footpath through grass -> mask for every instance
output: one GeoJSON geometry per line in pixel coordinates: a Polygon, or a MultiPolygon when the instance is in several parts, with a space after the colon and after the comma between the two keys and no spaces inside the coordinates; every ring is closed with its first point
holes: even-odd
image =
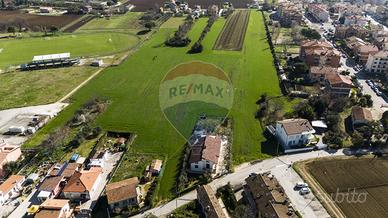
{"type": "MultiPolygon", "coordinates": [[[[134,54],[121,65],[117,67],[108,68],[80,90],[73,96],[71,105],[54,120],[47,125],[33,138],[24,146],[29,147],[34,147],[52,130],[67,121],[81,104],[94,96],[108,97],[111,101],[108,110],[97,120],[98,124],[106,130],[125,131],[136,133],[137,137],[130,149],[131,152],[163,154],[166,158],[165,168],[156,193],[156,201],[166,200],[173,197],[176,178],[179,168],[179,160],[185,140],[172,128],[163,115],[159,106],[158,94],[160,82],[168,71],[178,64],[194,60],[198,60],[215,64],[224,70],[231,78],[234,88],[234,103],[230,116],[233,120],[234,135],[232,148],[234,164],[238,164],[250,160],[269,157],[265,152],[270,149],[260,146],[264,140],[259,122],[253,117],[258,107],[255,103],[261,94],[265,92],[272,96],[280,95],[280,90],[270,51],[266,39],[263,21],[260,13],[252,11],[243,49],[242,51],[215,51],[211,50],[218,34],[222,30],[223,19],[218,20],[204,41],[205,49],[202,53],[193,55],[187,54],[189,47],[181,48],[170,48],[164,46],[164,40],[175,31],[175,29],[165,28],[161,29],[134,54]]],[[[195,23],[189,34],[193,42],[197,40],[206,23],[207,19],[201,19],[195,23]]]]}
{"type": "Polygon", "coordinates": [[[98,33],[78,34],[71,34],[43,37],[34,37],[22,39],[18,39],[0,40],[0,68],[15,64],[21,64],[32,60],[33,56],[38,55],[52,54],[70,52],[72,57],[85,56],[107,55],[128,49],[136,45],[139,39],[135,36],[126,34],[106,32],[102,32],[98,33]]]}

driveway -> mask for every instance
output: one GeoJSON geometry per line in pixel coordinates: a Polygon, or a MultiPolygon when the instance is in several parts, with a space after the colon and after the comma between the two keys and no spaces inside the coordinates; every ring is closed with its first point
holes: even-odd
{"type": "MultiPolygon", "coordinates": [[[[261,173],[271,171],[280,182],[295,208],[297,210],[301,213],[303,217],[329,217],[329,216],[323,206],[315,198],[312,193],[303,197],[293,190],[296,181],[302,181],[298,174],[291,168],[288,166],[295,162],[315,158],[343,155],[342,149],[333,153],[329,153],[325,151],[314,151],[306,153],[301,153],[282,156],[270,159],[267,159],[252,165],[248,163],[239,166],[235,168],[235,172],[224,176],[214,180],[208,184],[215,190],[229,182],[233,185],[239,185],[243,184],[245,179],[252,173],[261,173]]],[[[176,208],[196,199],[196,191],[192,191],[180,197],[158,207],[149,210],[141,214],[133,216],[139,218],[148,213],[151,213],[159,217],[168,215],[170,213],[176,208]]]]}
{"type": "Polygon", "coordinates": [[[80,209],[93,209],[105,187],[110,178],[109,175],[111,173],[115,166],[117,162],[120,158],[122,154],[122,152],[117,152],[119,153],[110,154],[109,152],[107,159],[103,168],[103,172],[102,173],[100,182],[97,187],[95,192],[92,195],[90,200],[81,205],[80,209]]]}

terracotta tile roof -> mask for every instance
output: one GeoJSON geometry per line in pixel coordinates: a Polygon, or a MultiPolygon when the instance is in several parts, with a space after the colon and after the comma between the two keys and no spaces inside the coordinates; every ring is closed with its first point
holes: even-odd
{"type": "Polygon", "coordinates": [[[213,163],[217,163],[220,155],[221,143],[222,141],[220,136],[216,136],[208,135],[205,140],[204,148],[202,152],[202,159],[209,160],[213,162],[213,163]]]}
{"type": "Polygon", "coordinates": [[[40,185],[38,190],[41,191],[47,191],[51,192],[51,191],[55,190],[55,189],[59,184],[62,180],[62,176],[56,176],[54,177],[47,177],[40,185]]]}
{"type": "Polygon", "coordinates": [[[365,108],[360,107],[356,106],[352,108],[352,116],[353,120],[358,121],[358,120],[362,120],[373,121],[373,119],[371,111],[365,108]]]}
{"type": "Polygon", "coordinates": [[[287,135],[291,135],[300,134],[304,132],[307,132],[314,131],[314,130],[309,121],[305,119],[285,119],[287,120],[278,121],[279,124],[281,124],[287,135]]]}
{"type": "Polygon", "coordinates": [[[79,192],[77,193],[89,191],[90,192],[93,186],[101,173],[101,169],[97,170],[94,167],[86,171],[84,170],[80,172],[76,171],[73,175],[69,180],[65,187],[64,186],[63,192],[79,192]]]}
{"type": "Polygon", "coordinates": [[[35,214],[34,218],[58,218],[60,215],[61,211],[59,210],[45,209],[40,210],[38,213],[35,214]]]}
{"type": "Polygon", "coordinates": [[[350,88],[353,87],[353,84],[350,78],[350,77],[345,76],[337,74],[330,74],[332,75],[327,75],[327,79],[331,86],[345,85],[346,86],[350,88]]]}
{"type": "Polygon", "coordinates": [[[49,209],[61,209],[70,202],[66,199],[46,199],[40,206],[40,208],[49,209]]]}
{"type": "Polygon", "coordinates": [[[66,178],[68,178],[72,176],[79,167],[79,164],[74,162],[72,163],[68,163],[68,164],[65,169],[62,173],[62,176],[66,178]]]}
{"type": "Polygon", "coordinates": [[[313,74],[326,74],[324,75],[333,74],[337,74],[337,68],[330,67],[326,66],[312,66],[310,69],[310,73],[313,74]]]}
{"type": "Polygon", "coordinates": [[[324,41],[314,40],[306,40],[301,43],[302,48],[303,47],[317,47],[328,48],[332,48],[332,46],[328,43],[324,41]]]}
{"type": "Polygon", "coordinates": [[[214,213],[210,213],[216,217],[222,218],[226,218],[226,217],[217,198],[216,197],[214,192],[210,186],[208,185],[203,185],[197,188],[197,197],[201,203],[201,206],[206,210],[212,211],[214,213]]]}
{"type": "Polygon", "coordinates": [[[136,188],[138,186],[139,182],[138,177],[132,177],[134,178],[127,179],[122,181],[109,184],[106,187],[106,193],[108,201],[108,204],[112,204],[118,202],[128,199],[135,198],[137,197],[137,193],[136,188]]]}
{"type": "Polygon", "coordinates": [[[363,45],[358,48],[358,51],[362,53],[366,53],[375,52],[379,51],[378,47],[374,45],[366,44],[368,45],[363,45]]]}
{"type": "Polygon", "coordinates": [[[382,58],[388,58],[388,51],[384,51],[383,50],[373,53],[374,58],[375,57],[382,58]]]}
{"type": "Polygon", "coordinates": [[[202,157],[202,152],[204,144],[206,137],[199,137],[201,138],[197,138],[192,146],[190,147],[191,151],[189,159],[189,163],[194,163],[200,161],[202,157]]]}
{"type": "Polygon", "coordinates": [[[25,178],[24,176],[18,175],[11,175],[5,182],[0,185],[0,192],[4,193],[4,194],[9,192],[16,184],[24,180],[25,178]]]}

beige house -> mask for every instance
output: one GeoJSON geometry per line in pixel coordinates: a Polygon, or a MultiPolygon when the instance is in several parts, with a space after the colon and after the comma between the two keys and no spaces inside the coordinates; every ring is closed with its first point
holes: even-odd
{"type": "Polygon", "coordinates": [[[4,140],[0,139],[0,178],[7,175],[4,175],[3,166],[7,163],[11,162],[16,161],[21,157],[22,153],[19,145],[11,145],[5,142],[4,140]]]}
{"type": "Polygon", "coordinates": [[[119,182],[111,183],[106,186],[106,190],[105,190],[109,206],[112,210],[116,208],[124,208],[128,206],[139,205],[141,202],[141,193],[139,185],[139,181],[137,177],[132,177],[134,178],[127,179],[119,182]]]}
{"type": "Polygon", "coordinates": [[[69,204],[69,200],[65,199],[49,199],[45,201],[39,206],[39,211],[35,214],[34,218],[67,218],[71,217],[72,211],[69,204]]]}

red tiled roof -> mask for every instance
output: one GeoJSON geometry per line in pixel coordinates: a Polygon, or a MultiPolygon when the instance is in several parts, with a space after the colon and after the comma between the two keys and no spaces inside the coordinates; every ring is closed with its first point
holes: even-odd
{"type": "Polygon", "coordinates": [[[109,184],[106,187],[106,193],[108,201],[108,204],[110,204],[122,201],[128,199],[135,198],[137,197],[137,193],[136,188],[139,183],[139,181],[137,177],[132,177],[134,178],[127,179],[122,181],[109,184]]]}
{"type": "Polygon", "coordinates": [[[204,148],[202,152],[202,159],[209,160],[213,162],[213,163],[217,163],[220,154],[221,144],[222,141],[220,136],[216,136],[208,135],[205,140],[204,148]]]}

